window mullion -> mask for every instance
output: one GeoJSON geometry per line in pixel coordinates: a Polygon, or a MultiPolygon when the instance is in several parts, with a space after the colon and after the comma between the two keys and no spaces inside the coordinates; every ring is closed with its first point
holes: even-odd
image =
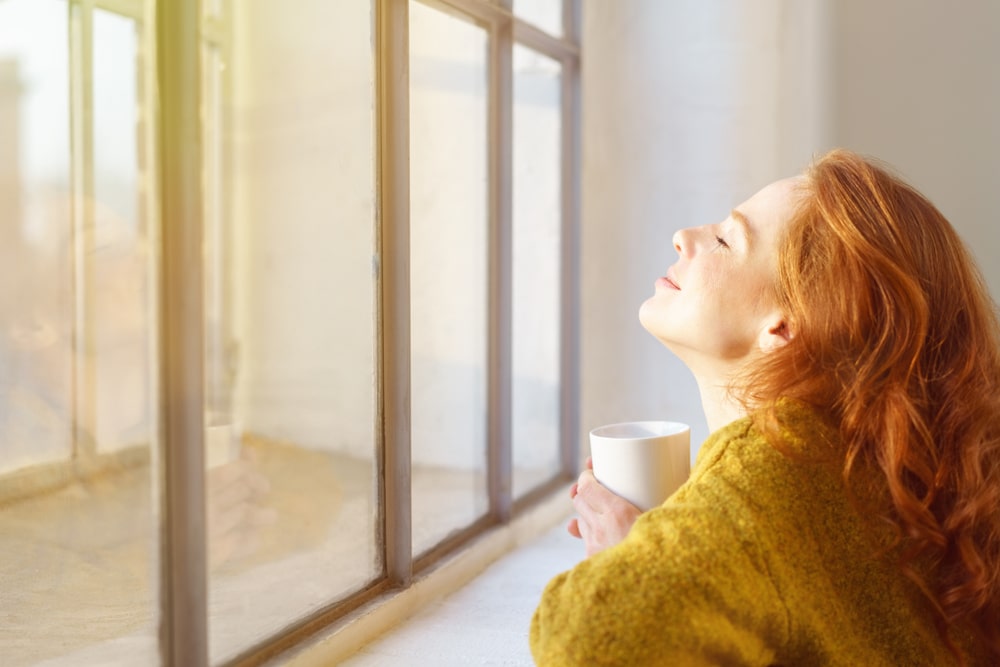
{"type": "Polygon", "coordinates": [[[512,511],[512,460],[511,443],[512,401],[512,173],[512,119],[513,99],[512,66],[513,35],[512,22],[508,19],[493,26],[490,43],[489,120],[489,191],[490,259],[489,298],[488,433],[488,482],[491,513],[497,521],[509,522],[512,511]]]}
{"type": "Polygon", "coordinates": [[[579,46],[568,38],[558,38],[547,33],[531,24],[519,19],[515,19],[514,26],[514,38],[519,43],[554,59],[564,61],[579,57],[579,46]]]}
{"type": "Polygon", "coordinates": [[[159,96],[160,215],[162,255],[160,360],[163,408],[163,448],[161,453],[164,473],[161,582],[161,644],[165,664],[196,667],[208,664],[205,488],[203,443],[204,423],[203,348],[202,161],[200,106],[199,0],[174,0],[157,4],[157,73],[159,96]]]}
{"type": "MultiPolygon", "coordinates": [[[[560,375],[561,395],[561,463],[563,474],[573,478],[580,470],[579,423],[579,405],[580,383],[579,373],[580,271],[580,111],[580,69],[578,56],[563,58],[562,93],[561,97],[562,117],[562,136],[561,140],[562,162],[561,204],[562,218],[562,267],[560,291],[562,312],[560,337],[561,343],[560,375]]],[[[564,35],[574,44],[580,44],[580,0],[564,0],[564,35]]]]}
{"type": "Polygon", "coordinates": [[[74,351],[72,401],[74,431],[73,438],[73,457],[78,461],[90,462],[96,454],[95,444],[83,424],[94,424],[95,364],[90,351],[93,345],[93,318],[87,316],[91,313],[93,270],[87,246],[89,236],[83,232],[93,223],[94,169],[93,121],[93,5],[85,0],[69,4],[70,17],[71,155],[72,192],[70,257],[72,262],[73,308],[74,317],[72,346],[74,351]]]}
{"type": "Polygon", "coordinates": [[[91,0],[96,8],[104,10],[139,21],[144,19],[144,8],[142,0],[91,0]]]}
{"type": "Polygon", "coordinates": [[[384,542],[385,574],[393,586],[409,586],[413,571],[411,518],[410,391],[409,180],[409,153],[408,0],[378,0],[375,5],[378,66],[376,104],[379,114],[377,147],[380,247],[380,294],[381,380],[382,426],[380,495],[384,542]]]}

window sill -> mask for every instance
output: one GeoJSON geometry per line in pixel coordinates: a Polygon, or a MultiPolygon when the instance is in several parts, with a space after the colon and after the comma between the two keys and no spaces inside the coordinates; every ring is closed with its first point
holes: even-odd
{"type": "MultiPolygon", "coordinates": [[[[128,454],[80,478],[69,465],[46,468],[3,480],[18,493],[0,500],[0,580],[9,583],[1,608],[9,620],[0,629],[0,649],[6,664],[101,665],[157,662],[158,546],[148,458],[128,454]],[[54,616],[66,620],[53,625],[54,616]]],[[[213,569],[208,601],[214,624],[210,647],[215,662],[237,652],[255,638],[267,637],[307,610],[323,608],[333,595],[371,577],[365,528],[370,521],[369,492],[370,463],[338,459],[333,464],[343,501],[329,516],[330,525],[305,522],[287,502],[303,494],[316,499],[315,488],[330,481],[325,475],[307,484],[322,468],[308,452],[299,455],[256,448],[257,469],[273,486],[266,505],[285,518],[268,527],[257,553],[213,569]],[[268,605],[249,605],[248,600],[268,600],[268,605]]],[[[340,653],[355,651],[378,634],[475,577],[502,554],[524,544],[566,514],[570,510],[565,484],[517,517],[510,525],[488,531],[418,576],[412,590],[388,592],[332,627],[340,653]]],[[[454,487],[455,494],[423,494],[434,501],[423,513],[437,523],[418,522],[413,531],[426,542],[443,525],[457,525],[473,492],[441,477],[441,471],[414,468],[414,483],[417,488],[454,487]]],[[[332,631],[324,629],[316,636],[322,639],[332,631]]]]}
{"type": "Polygon", "coordinates": [[[573,565],[583,556],[582,546],[566,534],[562,522],[571,514],[567,484],[504,526],[493,529],[413,582],[406,590],[389,592],[349,615],[332,630],[276,658],[268,664],[307,667],[342,663],[360,667],[383,664],[402,664],[467,665],[500,660],[500,664],[531,664],[527,636],[531,615],[549,578],[573,565]]]}

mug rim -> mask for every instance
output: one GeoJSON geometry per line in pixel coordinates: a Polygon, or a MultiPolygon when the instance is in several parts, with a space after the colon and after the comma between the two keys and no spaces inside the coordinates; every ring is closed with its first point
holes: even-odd
{"type": "Polygon", "coordinates": [[[690,425],[686,423],[668,420],[634,420],[602,425],[591,430],[589,435],[600,438],[623,439],[631,439],[679,435],[690,432],[690,425]],[[634,434],[613,434],[608,431],[621,430],[625,427],[638,427],[642,429],[644,425],[648,431],[644,433],[634,434]]]}

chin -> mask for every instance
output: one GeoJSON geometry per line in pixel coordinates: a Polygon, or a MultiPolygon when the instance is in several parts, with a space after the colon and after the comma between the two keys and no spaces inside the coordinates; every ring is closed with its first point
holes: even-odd
{"type": "Polygon", "coordinates": [[[640,323],[645,330],[652,335],[663,342],[663,324],[669,321],[669,315],[665,313],[660,305],[656,303],[656,297],[654,296],[646,300],[640,307],[638,311],[638,318],[640,323]]]}
{"type": "Polygon", "coordinates": [[[656,307],[654,303],[655,297],[654,295],[643,302],[640,306],[637,313],[640,324],[648,331],[651,320],[655,318],[654,314],[656,307]]]}

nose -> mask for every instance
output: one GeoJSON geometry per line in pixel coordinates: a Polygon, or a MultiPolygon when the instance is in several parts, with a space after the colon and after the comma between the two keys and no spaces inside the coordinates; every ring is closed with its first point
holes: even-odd
{"type": "Polygon", "coordinates": [[[686,228],[675,232],[672,239],[675,250],[677,251],[679,255],[684,256],[689,252],[691,248],[690,229],[686,228]]]}

